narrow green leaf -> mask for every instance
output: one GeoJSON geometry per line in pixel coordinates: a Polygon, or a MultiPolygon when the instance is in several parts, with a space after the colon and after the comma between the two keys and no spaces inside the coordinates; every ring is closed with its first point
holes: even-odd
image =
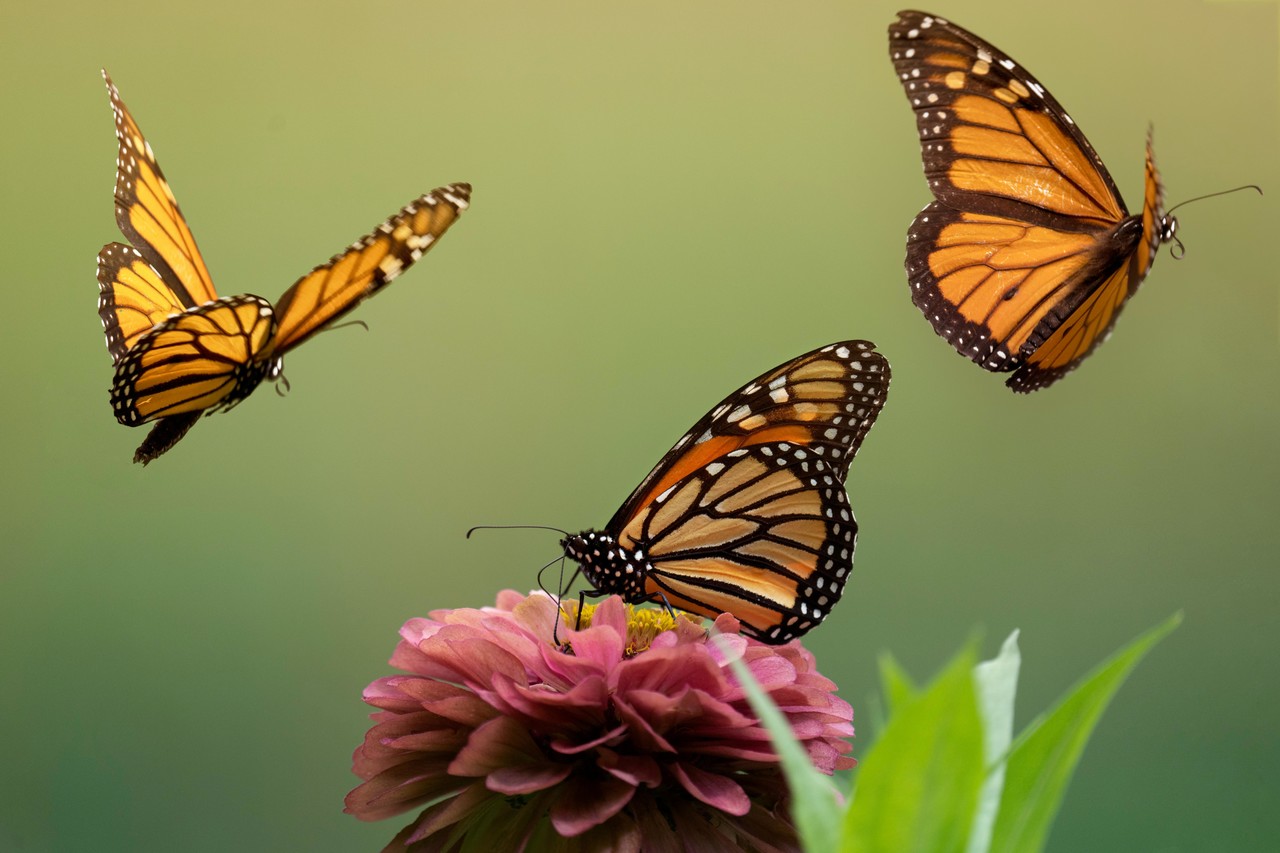
{"type": "Polygon", "coordinates": [[[1134,667],[1154,645],[1174,629],[1181,621],[1181,612],[1176,614],[1139,637],[1087,676],[1049,713],[1040,717],[1021,734],[1009,754],[1005,787],[990,849],[994,853],[1035,853],[1043,848],[1050,827],[1084,748],[1098,720],[1119,687],[1134,667]]]}
{"type": "Polygon", "coordinates": [[[846,815],[842,850],[860,853],[963,853],[984,776],[982,727],[972,673],[975,654],[971,643],[922,694],[899,709],[899,701],[884,733],[860,764],[852,805],[846,815]]]}
{"type": "Polygon", "coordinates": [[[981,789],[965,853],[987,853],[1001,800],[1005,777],[1004,761],[1012,740],[1014,705],[1020,662],[1020,655],[1017,644],[1018,631],[1014,631],[1005,641],[998,656],[991,660],[980,663],[973,669],[977,698],[984,731],[983,754],[987,777],[981,789]]]}
{"type": "Polygon", "coordinates": [[[842,796],[830,778],[815,768],[781,712],[760,687],[744,663],[730,652],[716,634],[712,640],[718,643],[743,688],[752,707],[770,734],[774,748],[778,753],[791,793],[792,816],[804,849],[808,851],[829,851],[837,849],[841,831],[842,796]]]}
{"type": "Polygon", "coordinates": [[[890,652],[880,654],[879,663],[880,675],[888,713],[895,714],[902,710],[918,697],[920,690],[908,673],[904,670],[890,652]]]}

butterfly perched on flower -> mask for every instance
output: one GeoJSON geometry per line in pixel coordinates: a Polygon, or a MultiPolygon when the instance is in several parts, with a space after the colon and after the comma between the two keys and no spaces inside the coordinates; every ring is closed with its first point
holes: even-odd
{"type": "Polygon", "coordinates": [[[468,206],[471,188],[463,182],[444,186],[419,197],[340,254],[300,278],[274,304],[253,294],[219,297],[193,237],[149,145],[108,75],[103,71],[114,113],[118,145],[115,209],[117,226],[130,243],[109,243],[98,253],[99,309],[115,371],[110,401],[119,423],[133,426],[156,422],[133,459],[145,464],[173,447],[202,415],[229,409],[249,395],[265,379],[279,378],[284,354],[335,321],[397,277],[429,250],[468,206]]]}
{"type": "Polygon", "coordinates": [[[858,528],[844,487],[849,465],[885,403],[890,377],[889,362],[867,341],[835,343],[790,360],[750,382],[719,403],[685,434],[631,494],[603,530],[568,536],[560,544],[600,594],[619,594],[629,603],[651,601],[710,617],[726,612],[741,620],[743,632],[770,644],[786,643],[818,625],[841,597],[851,567],[858,528]]]}
{"type": "Polygon", "coordinates": [[[906,267],[913,299],[938,334],[987,370],[1012,373],[1006,384],[1017,393],[1047,387],[1077,366],[1109,333],[1123,307],[1146,276],[1161,244],[1172,240],[1178,223],[1165,213],[1163,191],[1148,134],[1143,207],[1140,215],[1130,215],[1109,173],[1082,132],[1053,96],[1024,68],[989,43],[941,17],[905,10],[889,28],[890,57],[917,119],[925,175],[935,199],[916,218],[908,233],[906,267]]]}

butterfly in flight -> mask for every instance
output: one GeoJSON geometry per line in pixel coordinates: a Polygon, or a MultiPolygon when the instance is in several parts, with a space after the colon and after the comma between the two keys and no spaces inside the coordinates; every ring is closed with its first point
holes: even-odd
{"type": "Polygon", "coordinates": [[[471,187],[463,182],[444,186],[421,196],[339,254],[297,280],[275,304],[255,295],[219,297],[192,235],[150,147],[107,73],[103,71],[114,114],[118,147],[115,204],[116,224],[129,243],[108,243],[98,255],[99,309],[115,371],[110,401],[119,423],[133,426],[156,422],[133,459],[145,464],[167,451],[204,415],[234,407],[266,379],[280,378],[285,353],[332,323],[389,283],[431,248],[469,204],[471,187]]]}
{"type": "Polygon", "coordinates": [[[848,580],[858,528],[844,486],[850,463],[885,403],[890,377],[889,362],[866,340],[836,343],[794,358],[738,389],[710,411],[683,436],[632,493],[602,531],[590,530],[564,538],[560,544],[599,594],[619,594],[629,603],[654,601],[710,618],[727,611],[741,621],[743,632],[773,645],[788,642],[819,624],[838,601],[848,580]]]}
{"type": "Polygon", "coordinates": [[[925,177],[935,198],[916,218],[908,233],[906,267],[913,300],[939,334],[965,356],[991,371],[1013,373],[1006,383],[1013,391],[1026,393],[1048,386],[1076,367],[1109,333],[1123,307],[1148,273],[1160,245],[1173,239],[1178,222],[1164,211],[1163,191],[1148,134],[1142,213],[1130,216],[1112,178],[1082,132],[1053,96],[1024,68],[989,43],[941,17],[905,10],[889,28],[890,57],[917,119],[925,177]]]}

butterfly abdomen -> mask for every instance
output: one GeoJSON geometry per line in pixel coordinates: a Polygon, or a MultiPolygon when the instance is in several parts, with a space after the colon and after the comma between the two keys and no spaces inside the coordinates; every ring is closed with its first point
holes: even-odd
{"type": "Polygon", "coordinates": [[[588,582],[601,593],[621,595],[627,603],[638,603],[648,598],[645,588],[646,576],[651,567],[639,552],[622,547],[613,536],[601,531],[588,530],[565,538],[561,543],[566,556],[578,563],[588,582]]]}

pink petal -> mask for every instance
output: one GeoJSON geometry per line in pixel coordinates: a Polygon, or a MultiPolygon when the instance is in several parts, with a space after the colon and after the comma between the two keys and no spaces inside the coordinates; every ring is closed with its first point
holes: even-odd
{"type": "Polygon", "coordinates": [[[362,699],[365,703],[381,709],[404,713],[421,710],[421,702],[405,692],[404,686],[413,682],[426,680],[415,676],[396,675],[380,678],[368,685],[362,693],[362,699]]]}
{"type": "Polygon", "coordinates": [[[390,718],[369,729],[361,746],[355,751],[353,770],[363,778],[368,778],[387,767],[424,757],[414,749],[407,750],[400,745],[406,737],[422,736],[423,742],[432,745],[429,751],[451,756],[465,741],[465,734],[451,728],[436,728],[433,724],[437,721],[430,714],[421,713],[390,718]]]}
{"type": "Polygon", "coordinates": [[[474,783],[456,796],[427,810],[415,824],[415,830],[404,839],[406,846],[419,842],[444,828],[466,819],[474,812],[495,797],[480,783],[474,783]]]}
{"type": "Polygon", "coordinates": [[[511,713],[521,716],[532,727],[560,731],[566,734],[586,730],[593,734],[604,725],[610,697],[603,678],[592,675],[566,692],[551,691],[540,685],[528,686],[499,678],[493,683],[494,693],[511,713]]]}
{"type": "Polygon", "coordinates": [[[782,657],[773,656],[754,661],[748,664],[748,668],[757,682],[767,691],[786,685],[794,684],[797,674],[794,665],[782,657]]]}
{"type": "Polygon", "coordinates": [[[404,811],[438,797],[458,790],[465,785],[465,781],[448,776],[440,762],[430,760],[409,762],[386,770],[349,792],[345,800],[345,811],[363,820],[378,820],[404,811]]]}
{"type": "Polygon", "coordinates": [[[562,620],[557,602],[540,590],[530,594],[510,610],[515,620],[535,637],[547,644],[551,644],[557,620],[562,620]]]}
{"type": "Polygon", "coordinates": [[[657,787],[662,779],[661,768],[655,759],[646,755],[623,755],[608,749],[598,749],[597,765],[622,781],[637,787],[642,784],[651,788],[657,787]]]}
{"type": "Polygon", "coordinates": [[[690,794],[712,807],[737,816],[746,815],[751,809],[751,800],[741,786],[727,776],[723,776],[702,770],[688,762],[678,762],[671,766],[671,771],[690,794]]]}
{"type": "Polygon", "coordinates": [[[425,659],[437,669],[435,676],[442,679],[469,685],[474,689],[488,685],[496,672],[514,680],[524,680],[525,670],[519,659],[491,641],[472,637],[469,630],[458,631],[445,630],[433,641],[425,645],[422,650],[425,659]]]}
{"type": "Polygon", "coordinates": [[[751,808],[751,803],[746,793],[740,785],[724,776],[707,772],[687,763],[681,762],[671,765],[670,769],[687,791],[699,800],[726,813],[739,816],[746,815],[751,808]]]}
{"type": "Polygon", "coordinates": [[[714,737],[725,735],[727,730],[759,728],[754,718],[743,715],[728,704],[716,700],[699,691],[686,690],[672,696],[648,690],[633,690],[615,697],[615,708],[625,705],[644,718],[650,728],[666,738],[676,732],[682,737],[697,737],[700,731],[714,737]]]}
{"type": "Polygon", "coordinates": [[[434,620],[418,617],[414,617],[404,623],[399,632],[404,641],[410,645],[416,647],[423,641],[431,637],[444,626],[434,620]]]}
{"type": "Polygon", "coordinates": [[[525,728],[516,721],[506,717],[497,717],[472,731],[465,744],[448,766],[448,772],[456,776],[469,777],[482,777],[501,768],[514,765],[543,764],[548,760],[525,728]]]}
{"type": "Polygon", "coordinates": [[[635,791],[635,787],[609,775],[587,777],[581,774],[570,777],[558,792],[559,796],[551,809],[551,821],[557,832],[564,836],[575,836],[603,823],[618,813],[631,799],[635,791]]]}
{"type": "Polygon", "coordinates": [[[627,726],[629,738],[635,749],[652,752],[676,753],[678,749],[651,726],[643,714],[633,709],[623,697],[615,697],[614,709],[622,722],[627,726]]]}
{"type": "Polygon", "coordinates": [[[580,631],[565,630],[560,638],[572,648],[572,657],[594,668],[598,672],[607,672],[620,664],[623,658],[626,634],[625,623],[620,631],[610,624],[598,624],[594,616],[591,628],[580,631]]]}
{"type": "Polygon", "coordinates": [[[573,766],[568,763],[557,765],[548,763],[541,765],[531,765],[507,767],[496,770],[487,777],[486,785],[489,790],[509,796],[530,794],[549,789],[561,783],[573,770],[573,766]]]}
{"type": "Polygon", "coordinates": [[[629,728],[624,724],[620,724],[614,728],[608,730],[591,740],[583,742],[570,741],[562,735],[556,735],[552,737],[549,744],[553,750],[562,755],[576,755],[610,743],[625,740],[629,728]]]}
{"type": "Polygon", "coordinates": [[[635,690],[645,690],[668,694],[687,689],[700,690],[712,695],[723,695],[729,684],[704,646],[686,646],[666,649],[653,649],[625,662],[613,671],[613,687],[619,694],[635,690]]]}
{"type": "Polygon", "coordinates": [[[496,598],[496,605],[498,609],[505,611],[513,611],[527,599],[533,599],[538,594],[532,593],[527,597],[519,592],[508,588],[500,591],[496,598]]]}
{"type": "Polygon", "coordinates": [[[608,626],[621,636],[626,637],[628,627],[627,609],[620,596],[612,595],[605,598],[592,613],[591,627],[608,626]]]}

